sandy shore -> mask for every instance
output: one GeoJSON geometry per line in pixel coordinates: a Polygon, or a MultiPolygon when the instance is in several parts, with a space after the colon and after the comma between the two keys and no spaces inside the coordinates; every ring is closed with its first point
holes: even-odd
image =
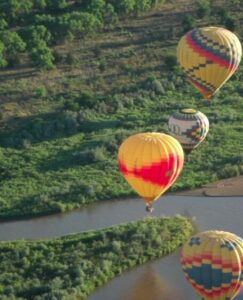
{"type": "Polygon", "coordinates": [[[202,196],[219,197],[223,197],[225,196],[230,197],[239,196],[243,196],[243,176],[238,176],[240,177],[236,177],[228,179],[221,180],[214,183],[208,184],[204,186],[201,188],[190,191],[177,192],[176,195],[183,196],[202,196]]]}

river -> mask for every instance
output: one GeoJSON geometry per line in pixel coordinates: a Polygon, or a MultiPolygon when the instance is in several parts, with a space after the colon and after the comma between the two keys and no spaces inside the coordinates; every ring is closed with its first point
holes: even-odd
{"type": "MultiPolygon", "coordinates": [[[[2,222],[0,228],[0,239],[3,240],[49,238],[92,229],[97,229],[107,227],[113,225],[143,218],[146,216],[143,200],[135,199],[130,199],[122,201],[108,201],[89,205],[80,210],[73,211],[68,213],[43,217],[34,219],[12,222],[2,222]]],[[[185,280],[181,270],[179,259],[179,251],[162,259],[155,260],[144,265],[133,269],[112,280],[103,287],[98,289],[88,297],[88,300],[191,300],[198,299],[193,292],[185,280]]],[[[242,237],[243,235],[243,220],[242,216],[243,208],[243,197],[208,197],[164,196],[155,203],[153,215],[158,216],[162,214],[167,215],[183,214],[189,216],[195,216],[198,229],[200,231],[211,229],[216,229],[234,232],[242,237]]],[[[243,300],[243,293],[235,299],[236,300],[243,300]]]]}

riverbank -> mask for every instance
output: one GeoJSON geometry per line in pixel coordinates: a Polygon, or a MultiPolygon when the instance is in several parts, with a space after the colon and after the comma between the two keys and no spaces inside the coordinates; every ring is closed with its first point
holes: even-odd
{"type": "Polygon", "coordinates": [[[141,265],[150,260],[165,256],[173,252],[187,240],[193,231],[192,225],[188,219],[180,216],[172,217],[146,218],[142,220],[131,222],[96,231],[89,231],[50,240],[2,242],[0,244],[0,260],[5,263],[0,263],[0,288],[3,299],[17,298],[26,299],[83,299],[99,286],[101,286],[119,274],[135,266],[141,265]]]}
{"type": "Polygon", "coordinates": [[[236,197],[243,196],[243,176],[237,176],[239,177],[235,177],[227,179],[220,180],[216,182],[208,184],[200,188],[194,190],[190,190],[179,192],[174,193],[174,195],[181,196],[198,196],[219,197],[236,197]]]}

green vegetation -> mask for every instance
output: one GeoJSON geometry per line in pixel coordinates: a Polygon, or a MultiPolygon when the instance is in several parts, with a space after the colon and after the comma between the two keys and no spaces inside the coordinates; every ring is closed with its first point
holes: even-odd
{"type": "MultiPolygon", "coordinates": [[[[52,24],[52,18],[63,18],[62,10],[69,14],[97,12],[101,12],[94,4],[102,6],[104,1],[93,1],[88,10],[75,10],[83,0],[73,6],[74,1],[34,1],[38,12],[45,3],[59,4],[59,10],[42,8],[50,15],[45,13],[37,15],[28,13],[28,18],[17,17],[17,12],[5,13],[5,22],[0,22],[1,29],[9,24],[29,24],[25,31],[20,25],[23,43],[13,32],[0,45],[0,64],[5,65],[11,56],[12,62],[19,61],[18,69],[8,68],[0,71],[0,197],[0,219],[14,219],[70,210],[91,202],[124,197],[135,195],[119,173],[117,166],[117,150],[122,141],[128,136],[136,132],[155,131],[167,132],[167,122],[170,115],[179,108],[192,107],[199,109],[209,117],[211,128],[207,140],[192,153],[190,162],[185,164],[182,174],[170,190],[192,189],[218,179],[243,174],[243,138],[242,133],[243,103],[242,99],[243,85],[243,68],[238,71],[214,98],[211,107],[206,106],[198,92],[188,83],[176,64],[175,49],[178,41],[185,29],[183,24],[207,25],[213,24],[224,27],[224,13],[240,22],[243,15],[241,6],[232,5],[231,1],[218,1],[212,6],[209,1],[187,1],[187,5],[183,2],[168,3],[145,15],[124,19],[113,28],[109,26],[92,37],[83,39],[77,32],[77,38],[61,44],[56,40],[63,36],[44,24],[52,24]],[[50,68],[55,58],[56,67],[48,72],[31,68],[22,52],[24,46],[30,50],[37,66],[45,65],[36,52],[41,51],[44,62],[48,58],[50,68]],[[198,10],[203,8],[204,12],[198,20],[198,10]],[[189,17],[192,21],[186,24],[184,19],[189,17]],[[38,19],[38,23],[33,24],[33,18],[38,19]],[[10,45],[18,45],[18,51],[10,45]],[[194,10],[188,13],[188,6],[194,10]],[[50,44],[54,45],[50,53],[50,44]]],[[[26,14],[30,6],[26,5],[18,9],[26,14]]],[[[119,6],[125,15],[129,11],[123,6],[119,6]]],[[[138,1],[118,1],[122,3],[138,3],[138,1]]],[[[109,1],[114,8],[117,1],[109,1]]],[[[139,1],[141,5],[147,1],[139,1]]],[[[70,16],[65,16],[66,21],[70,16]]]]}
{"type": "Polygon", "coordinates": [[[0,60],[0,67],[10,66],[19,62],[21,52],[27,51],[33,65],[37,67],[49,69],[53,68],[55,59],[52,53],[50,46],[73,40],[76,37],[85,37],[95,33],[106,25],[112,25],[116,23],[119,18],[133,14],[138,14],[164,2],[164,0],[122,0],[118,1],[108,0],[92,0],[88,1],[76,0],[72,1],[68,0],[3,0],[0,4],[0,40],[3,44],[0,48],[0,53],[3,57],[0,60]],[[9,40],[13,51],[8,51],[9,40]]]}
{"type": "Polygon", "coordinates": [[[97,287],[102,285],[109,280],[123,271],[152,259],[164,256],[174,251],[185,242],[192,232],[192,226],[188,220],[182,217],[179,216],[171,218],[148,218],[123,225],[119,225],[98,231],[92,231],[51,240],[33,241],[0,242],[0,291],[2,300],[17,299],[46,300],[53,299],[81,299],[89,294],[97,287]]]}

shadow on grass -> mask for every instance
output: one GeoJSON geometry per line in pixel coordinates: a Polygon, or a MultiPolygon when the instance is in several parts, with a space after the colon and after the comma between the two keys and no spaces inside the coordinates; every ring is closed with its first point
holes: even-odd
{"type": "Polygon", "coordinates": [[[38,71],[34,69],[30,69],[30,67],[18,66],[20,67],[11,68],[7,68],[3,70],[0,71],[0,82],[4,82],[9,80],[13,80],[27,78],[33,77],[37,72],[38,71]]]}
{"type": "Polygon", "coordinates": [[[31,116],[10,118],[4,123],[0,129],[0,147],[25,148],[34,143],[49,141],[59,138],[69,137],[79,132],[88,133],[95,131],[97,132],[106,128],[120,127],[120,120],[114,120],[86,121],[80,122],[77,113],[64,111],[65,112],[55,112],[42,114],[31,116]]]}
{"type": "Polygon", "coordinates": [[[81,142],[80,146],[76,147],[66,150],[61,150],[57,152],[59,153],[49,159],[45,159],[39,164],[38,171],[43,172],[53,171],[57,171],[63,169],[75,168],[76,167],[88,165],[94,163],[95,163],[94,158],[93,150],[94,150],[103,145],[102,141],[83,141],[85,142],[81,142]]]}

